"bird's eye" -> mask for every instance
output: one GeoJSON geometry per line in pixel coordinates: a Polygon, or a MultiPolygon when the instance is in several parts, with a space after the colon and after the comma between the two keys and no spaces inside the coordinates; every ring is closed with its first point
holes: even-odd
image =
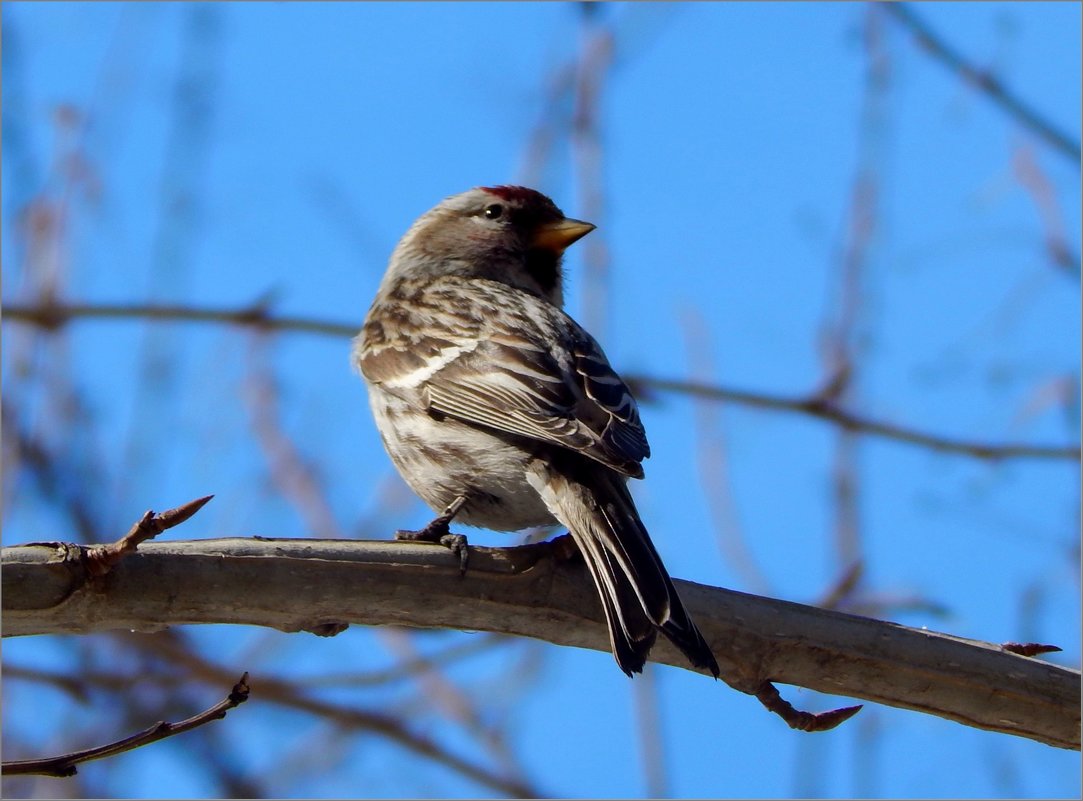
{"type": "Polygon", "coordinates": [[[498,219],[504,214],[504,207],[500,204],[492,204],[484,208],[483,213],[485,218],[493,220],[498,219]]]}

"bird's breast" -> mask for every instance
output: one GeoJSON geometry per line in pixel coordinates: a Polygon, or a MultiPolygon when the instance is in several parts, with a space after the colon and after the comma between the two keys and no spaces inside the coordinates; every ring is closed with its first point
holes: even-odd
{"type": "Polygon", "coordinates": [[[380,386],[369,385],[370,404],[386,450],[405,481],[434,511],[441,512],[457,497],[464,494],[468,500],[456,518],[457,522],[498,531],[515,531],[530,527],[553,524],[556,520],[526,479],[526,466],[535,455],[533,448],[506,436],[490,432],[445,416],[439,419],[380,386]]]}

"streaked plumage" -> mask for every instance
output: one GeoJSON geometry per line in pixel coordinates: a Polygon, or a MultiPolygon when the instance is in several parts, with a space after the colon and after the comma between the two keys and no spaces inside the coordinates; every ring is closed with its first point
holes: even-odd
{"type": "Polygon", "coordinates": [[[447,199],[419,219],[400,241],[354,348],[354,360],[367,382],[373,412],[387,451],[408,484],[438,513],[462,497],[455,520],[503,532],[559,522],[567,527],[583,553],[602,600],[616,662],[628,675],[641,670],[659,629],[697,665],[718,675],[717,663],[687,613],[637,513],[626,486],[627,477],[643,477],[641,462],[650,452],[634,398],[610,366],[598,343],[562,310],[561,259],[564,248],[594,228],[566,218],[545,195],[520,187],[479,188],[447,199]]]}

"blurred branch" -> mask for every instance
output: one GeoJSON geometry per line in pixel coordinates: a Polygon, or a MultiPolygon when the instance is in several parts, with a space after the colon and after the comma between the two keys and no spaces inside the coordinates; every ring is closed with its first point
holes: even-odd
{"type": "MultiPolygon", "coordinates": [[[[259,701],[304,712],[346,731],[365,731],[384,738],[414,755],[423,757],[495,792],[498,797],[517,798],[545,797],[524,780],[496,772],[476,762],[457,756],[431,737],[414,731],[397,715],[380,713],[347,704],[324,700],[313,693],[306,679],[297,680],[261,673],[258,677],[259,701]]],[[[168,636],[142,638],[143,642],[134,643],[141,649],[158,653],[170,666],[182,669],[186,678],[216,684],[229,674],[231,667],[213,662],[178,636],[178,632],[170,631],[168,636]]],[[[132,645],[133,641],[125,637],[125,644],[132,645]]]]}
{"type": "MultiPolygon", "coordinates": [[[[741,579],[741,585],[758,594],[770,593],[770,580],[758,563],[741,524],[731,483],[728,446],[722,423],[723,404],[716,399],[697,398],[693,402],[693,423],[695,430],[697,476],[710,513],[710,521],[715,533],[715,538],[726,561],[741,579]]],[[[705,319],[698,309],[690,306],[679,318],[687,352],[689,373],[709,381],[715,360],[710,352],[711,336],[705,319]]]]}
{"type": "Polygon", "coordinates": [[[250,341],[250,357],[246,362],[246,371],[241,392],[250,420],[250,424],[260,451],[265,459],[276,494],[293,506],[308,530],[321,532],[330,537],[347,538],[346,532],[339,526],[324,485],[313,460],[302,452],[300,440],[290,436],[284,429],[281,417],[281,393],[270,365],[268,350],[269,341],[265,331],[257,331],[250,341]]]}
{"type": "MultiPolygon", "coordinates": [[[[321,700],[311,692],[319,686],[346,686],[354,684],[345,676],[326,681],[308,676],[301,679],[290,679],[261,672],[258,678],[259,701],[309,713],[336,725],[336,731],[365,731],[383,737],[412,753],[427,758],[507,797],[545,797],[523,780],[497,776],[482,766],[469,763],[450,754],[434,741],[412,732],[397,717],[321,700]]],[[[86,704],[93,690],[103,690],[114,695],[125,696],[136,681],[170,687],[195,681],[217,686],[234,675],[232,666],[212,662],[178,634],[182,630],[172,629],[167,637],[116,638],[116,647],[136,648],[145,653],[155,653],[171,671],[139,675],[123,672],[94,670],[79,666],[70,673],[32,669],[4,663],[4,678],[40,683],[61,690],[86,704]]],[[[489,648],[498,638],[490,634],[482,644],[489,648]]],[[[400,680],[410,676],[388,675],[383,681],[400,680]]],[[[441,659],[442,653],[425,659],[441,659]]]]}
{"type": "Polygon", "coordinates": [[[881,6],[888,12],[914,36],[919,46],[972,86],[979,90],[1016,120],[1039,136],[1079,167],[1081,156],[1080,143],[1059,129],[1022,100],[1007,89],[995,75],[966,61],[962,55],[934,32],[911,8],[909,3],[893,2],[881,6]]]}
{"type": "Polygon", "coordinates": [[[1046,446],[1008,443],[988,444],[940,436],[866,418],[845,410],[819,395],[803,398],[788,398],[688,381],[626,376],[627,383],[661,391],[677,392],[698,397],[728,401],[752,407],[802,413],[832,422],[846,429],[923,447],[940,452],[960,454],[982,459],[1031,458],[1081,460],[1081,450],[1078,445],[1046,446]]]}
{"type": "MultiPolygon", "coordinates": [[[[820,329],[820,347],[824,373],[820,398],[836,408],[862,408],[862,383],[878,317],[870,312],[879,278],[877,254],[880,232],[887,131],[890,121],[891,53],[885,43],[880,5],[865,5],[863,36],[865,59],[864,82],[857,134],[858,138],[856,170],[850,186],[844,247],[838,258],[831,260],[830,270],[834,284],[820,329]]],[[[834,537],[834,569],[845,573],[847,566],[861,563],[865,557],[864,523],[860,500],[866,477],[860,467],[862,439],[854,429],[839,427],[833,430],[830,474],[834,537]]],[[[836,582],[835,591],[845,593],[836,599],[836,609],[846,602],[860,601],[867,591],[862,570],[852,571],[850,581],[836,582]]]]}
{"type": "Polygon", "coordinates": [[[1053,183],[1041,168],[1040,164],[1031,147],[1025,145],[1016,149],[1013,159],[1013,174],[1034,202],[1045,233],[1046,251],[1052,263],[1058,268],[1078,279],[1080,270],[1080,256],[1069,244],[1063,213],[1053,183]]]}
{"type": "Polygon", "coordinates": [[[183,733],[225,717],[228,711],[245,702],[249,696],[248,674],[244,673],[233,687],[228,697],[211,708],[178,723],[160,721],[142,731],[106,745],[54,757],[4,762],[2,768],[3,775],[22,775],[33,774],[57,777],[68,777],[76,774],[78,764],[85,762],[114,756],[163,739],[183,733]]]}
{"type": "MultiPolygon", "coordinates": [[[[679,393],[710,400],[723,400],[747,406],[809,415],[857,432],[881,437],[938,451],[985,459],[1032,458],[1080,461],[1081,453],[1080,445],[1048,446],[1008,443],[990,444],[945,437],[868,419],[843,409],[822,395],[800,398],[788,398],[690,381],[657,378],[628,374],[624,379],[634,389],[679,393]]],[[[308,318],[272,315],[264,305],[239,310],[211,309],[179,305],[115,304],[57,304],[35,305],[11,304],[3,308],[3,319],[55,329],[78,319],[178,320],[192,322],[211,322],[254,327],[269,331],[291,331],[338,337],[353,337],[359,329],[359,323],[337,323],[308,318]]]]}
{"type": "MultiPolygon", "coordinates": [[[[211,623],[262,625],[285,631],[313,630],[334,622],[499,632],[605,652],[610,648],[598,601],[583,564],[555,560],[549,543],[511,548],[472,548],[470,573],[461,579],[456,558],[445,549],[421,543],[298,539],[222,539],[184,542],[149,542],[113,568],[102,587],[89,591],[80,547],[58,543],[41,543],[3,548],[3,615],[5,636],[125,629],[151,631],[182,624],[211,623]]],[[[1080,672],[1013,654],[996,645],[678,580],[679,591],[718,658],[727,684],[764,700],[775,681],[929,713],[975,727],[1025,737],[1060,747],[1078,749],[1080,741],[1080,672]]],[[[687,668],[686,660],[666,641],[654,647],[653,661],[687,668]]]]}
{"type": "Polygon", "coordinates": [[[457,662],[503,648],[514,640],[494,634],[478,634],[464,641],[457,641],[448,646],[438,649],[427,655],[419,655],[396,662],[390,667],[377,670],[330,673],[306,676],[305,685],[310,688],[325,687],[367,687],[411,681],[424,672],[437,665],[446,669],[457,662]]]}
{"type": "MultiPolygon", "coordinates": [[[[582,216],[605,230],[604,216],[606,205],[604,193],[605,181],[603,175],[602,97],[613,58],[614,36],[609,26],[596,24],[600,6],[582,2],[579,6],[583,40],[576,63],[576,78],[574,84],[574,108],[571,124],[571,143],[582,216]]],[[[586,316],[582,322],[595,336],[604,337],[609,316],[611,262],[605,235],[588,237],[583,244],[582,308],[586,316]]]]}
{"type": "MultiPolygon", "coordinates": [[[[177,10],[182,17],[179,56],[167,106],[160,184],[145,200],[154,217],[146,269],[147,291],[152,301],[189,297],[203,225],[210,221],[204,211],[207,202],[209,166],[216,147],[214,120],[222,105],[221,89],[226,41],[225,7],[211,3],[190,3],[177,10]]],[[[154,459],[164,466],[170,466],[173,450],[155,451],[161,441],[166,440],[180,423],[186,365],[184,340],[169,325],[142,328],[136,355],[137,378],[129,386],[133,404],[121,452],[120,470],[128,479],[117,486],[120,491],[117,509],[157,487],[144,485],[159,478],[141,468],[154,459]]]]}
{"type": "MultiPolygon", "coordinates": [[[[446,666],[435,660],[427,660],[427,664],[417,672],[418,687],[423,705],[461,728],[473,741],[471,752],[476,752],[477,748],[484,749],[499,767],[500,773],[526,786],[526,770],[518,761],[509,743],[509,731],[488,718],[479,699],[466,692],[460,683],[445,673],[446,666]]],[[[407,630],[386,627],[381,631],[383,642],[398,658],[402,665],[416,664],[423,658],[416,645],[416,637],[407,635],[407,630]]]]}
{"type": "MultiPolygon", "coordinates": [[[[0,418],[2,425],[6,460],[3,466],[5,476],[14,476],[23,471],[32,478],[37,492],[65,513],[81,541],[91,541],[98,538],[98,514],[94,504],[86,502],[85,486],[87,482],[82,472],[71,468],[72,459],[65,459],[55,452],[54,442],[46,442],[44,435],[55,431],[27,421],[35,407],[27,402],[17,403],[11,399],[15,393],[6,388],[0,403],[0,418]]],[[[17,497],[13,491],[5,494],[5,509],[17,497]]],[[[4,480],[5,488],[18,486],[19,482],[4,480]]],[[[70,444],[69,438],[62,438],[63,444],[70,444]]]]}
{"type": "Polygon", "coordinates": [[[15,303],[3,306],[4,317],[52,330],[58,329],[75,319],[114,319],[201,322],[210,322],[251,327],[268,331],[292,331],[340,337],[352,337],[360,330],[360,323],[337,323],[298,317],[272,315],[264,304],[254,305],[246,309],[212,309],[183,305],[155,304],[61,304],[27,305],[15,303]]]}

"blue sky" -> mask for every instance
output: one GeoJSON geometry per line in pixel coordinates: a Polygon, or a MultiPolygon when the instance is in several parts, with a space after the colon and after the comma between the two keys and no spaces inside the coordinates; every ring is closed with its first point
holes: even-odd
{"type": "MultiPolygon", "coordinates": [[[[568,309],[594,331],[621,373],[683,379],[705,361],[704,380],[765,393],[802,397],[824,383],[823,326],[838,310],[840,263],[849,249],[855,176],[872,175],[876,193],[860,206],[876,221],[865,251],[855,335],[861,355],[851,405],[865,416],[976,442],[1078,443],[1079,272],[1054,265],[1045,242],[1057,214],[1071,252],[1080,253],[1079,168],[923,51],[889,15],[852,3],[643,3],[600,6],[595,21],[614,30],[613,64],[600,86],[600,228],[568,253],[568,309]],[[612,264],[604,308],[585,303],[584,254],[590,238],[604,243],[612,264]],[[1053,219],[1019,178],[1028,168],[1047,184],[1053,219]],[[870,94],[869,24],[885,84],[870,94]],[[1066,403],[1046,402],[1059,379],[1073,388],[1066,403]]],[[[60,257],[65,297],[86,302],[165,302],[236,308],[267,300],[277,312],[360,324],[396,240],[415,217],[446,196],[474,186],[530,180],[573,216],[585,216],[569,102],[547,103],[553,76],[591,40],[577,6],[561,3],[3,4],[3,299],[16,301],[29,263],[16,220],[28,199],[71,197],[60,257]],[[530,162],[528,144],[541,121],[553,121],[554,145],[542,165],[530,162]],[[57,156],[72,151],[93,180],[68,187],[57,156]],[[56,125],[57,107],[72,107],[86,123],[76,137],[56,125]]],[[[979,461],[864,437],[856,455],[865,589],[880,598],[919,598],[946,608],[947,617],[894,605],[891,620],[990,641],[1034,639],[1061,645],[1057,663],[1079,666],[1078,469],[1063,461],[979,461]]],[[[664,394],[642,408],[653,454],[635,491],[641,512],[673,576],[811,603],[840,576],[831,493],[835,429],[804,417],[724,405],[706,430],[689,398],[664,394]],[[758,570],[749,574],[720,545],[710,499],[723,497],[758,570]],[[723,488],[701,481],[702,449],[725,453],[723,488]]],[[[656,670],[671,795],[704,797],[867,796],[902,797],[1079,796],[1079,755],[925,716],[870,706],[838,731],[813,737],[792,732],[752,700],[683,670],[656,670]]],[[[76,324],[67,334],[74,380],[99,422],[92,441],[104,481],[95,509],[121,533],[139,514],[214,492],[217,500],[171,537],[316,535],[280,491],[255,440],[243,395],[252,342],[234,329],[159,325],[161,350],[177,360],[173,394],[147,399],[137,389],[144,327],[119,322],[76,324]],[[139,451],[131,440],[171,445],[139,451]]],[[[474,694],[510,699],[502,710],[530,776],[548,794],[611,797],[645,794],[632,687],[605,655],[522,643],[450,671],[474,694]],[[527,694],[501,685],[508,662],[526,653],[543,661],[527,694]]],[[[362,383],[349,369],[347,340],[282,334],[264,356],[280,389],[281,424],[319,476],[338,527],[373,537],[424,523],[430,513],[403,491],[389,510],[387,487],[398,487],[371,423],[362,383]]],[[[935,3],[915,7],[934,29],[1078,141],[1081,110],[1079,3],[935,3]]],[[[374,633],[356,630],[331,640],[211,628],[187,632],[221,657],[276,676],[371,668],[391,661],[374,633]]],[[[479,787],[376,741],[362,741],[348,765],[305,773],[283,796],[478,795],[479,787]]],[[[179,740],[83,770],[115,796],[210,795],[179,740]]],[[[317,738],[303,717],[250,705],[227,720],[251,770],[270,769],[289,749],[279,732],[317,738]]],[[[28,685],[5,683],[5,729],[46,752],[64,749],[61,724],[92,715],[56,696],[32,706],[19,698],[28,685]]],[[[31,496],[6,508],[4,543],[61,537],[62,516],[31,496]]],[[[5,663],[70,665],[71,640],[6,641],[5,663]]],[[[451,741],[456,730],[432,712],[417,712],[417,726],[451,741]]],[[[839,700],[783,687],[796,705],[824,710],[839,700]]],[[[361,695],[372,708],[408,703],[408,691],[361,695]]],[[[475,532],[475,543],[508,544],[506,535],[475,532]]],[[[5,346],[4,389],[14,380],[5,346]]]]}

